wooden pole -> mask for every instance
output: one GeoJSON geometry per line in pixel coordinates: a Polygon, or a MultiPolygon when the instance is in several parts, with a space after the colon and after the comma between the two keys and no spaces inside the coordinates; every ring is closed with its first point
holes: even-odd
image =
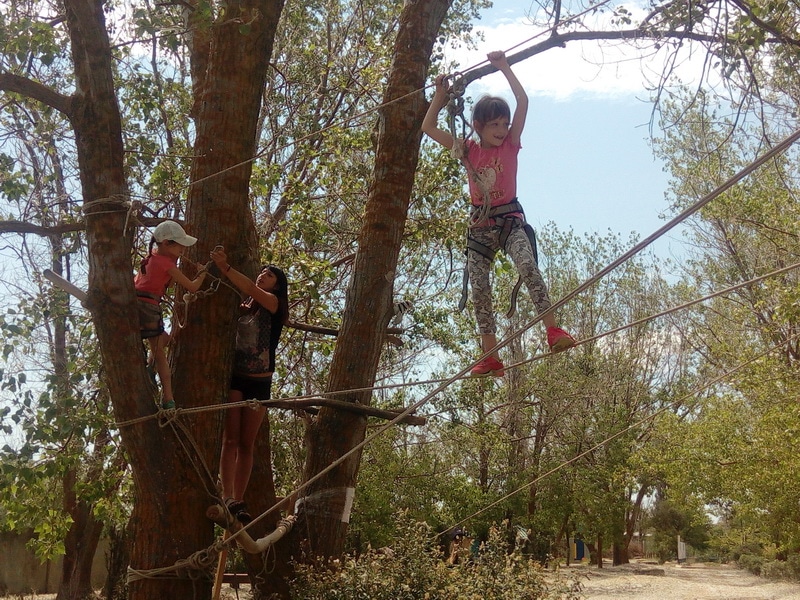
{"type": "MultiPolygon", "coordinates": [[[[226,544],[222,549],[219,555],[212,596],[212,600],[220,600],[221,588],[227,564],[227,551],[228,547],[226,544]]],[[[227,539],[229,535],[227,529],[223,535],[223,540],[227,539]]]]}

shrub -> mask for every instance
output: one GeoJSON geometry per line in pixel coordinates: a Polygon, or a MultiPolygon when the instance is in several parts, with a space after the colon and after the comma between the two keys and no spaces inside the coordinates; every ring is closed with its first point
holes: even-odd
{"type": "Polygon", "coordinates": [[[793,580],[800,581],[800,554],[792,554],[788,556],[788,557],[786,562],[789,570],[790,576],[793,580]]]}
{"type": "Polygon", "coordinates": [[[785,561],[773,560],[765,561],[761,567],[761,575],[770,579],[778,579],[789,580],[792,578],[790,566],[785,561]]]}
{"type": "Polygon", "coordinates": [[[762,569],[765,559],[761,556],[749,554],[741,554],[737,560],[739,567],[756,575],[761,575],[762,569]]]}
{"type": "Polygon", "coordinates": [[[358,558],[348,557],[323,567],[319,565],[298,567],[294,588],[297,600],[504,600],[510,598],[517,600],[578,600],[580,588],[578,582],[564,580],[558,573],[546,573],[539,564],[524,557],[517,551],[509,551],[496,530],[491,530],[489,541],[471,561],[453,566],[446,565],[429,527],[420,523],[411,523],[401,516],[396,541],[391,550],[369,550],[358,558]]]}

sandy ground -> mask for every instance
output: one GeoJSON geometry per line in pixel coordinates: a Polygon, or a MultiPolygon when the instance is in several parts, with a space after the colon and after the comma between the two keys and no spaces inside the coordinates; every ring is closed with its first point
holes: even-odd
{"type": "Polygon", "coordinates": [[[669,563],[664,565],[635,563],[619,567],[604,567],[601,571],[595,567],[583,566],[572,567],[563,570],[566,575],[576,574],[583,586],[581,596],[588,600],[800,600],[800,584],[794,583],[769,581],[729,565],[707,564],[679,564],[669,563]]]}
{"type": "MultiPolygon", "coordinates": [[[[800,600],[800,584],[765,580],[728,565],[694,564],[683,565],[669,564],[663,565],[636,563],[620,567],[605,566],[601,571],[592,566],[582,565],[562,569],[562,573],[569,577],[576,576],[583,585],[581,597],[588,600],[800,600]]],[[[0,600],[55,600],[55,595],[0,596],[0,600]]],[[[237,598],[233,590],[224,585],[221,598],[233,600],[237,598]]],[[[247,592],[242,588],[238,598],[248,598],[247,592]]]]}

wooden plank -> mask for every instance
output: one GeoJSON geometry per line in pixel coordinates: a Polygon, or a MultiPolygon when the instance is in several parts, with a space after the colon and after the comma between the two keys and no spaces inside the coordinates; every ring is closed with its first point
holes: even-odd
{"type": "Polygon", "coordinates": [[[79,288],[69,281],[65,279],[49,269],[46,269],[42,272],[45,278],[59,288],[75,297],[83,304],[87,299],[87,295],[85,291],[79,288]]]}

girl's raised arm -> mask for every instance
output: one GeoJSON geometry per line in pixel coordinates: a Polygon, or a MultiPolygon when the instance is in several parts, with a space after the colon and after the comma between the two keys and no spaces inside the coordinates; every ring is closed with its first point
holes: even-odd
{"type": "Polygon", "coordinates": [[[435,141],[449,149],[453,149],[454,141],[452,134],[438,127],[438,114],[447,102],[448,98],[445,83],[446,75],[438,75],[435,80],[436,84],[435,92],[423,121],[421,129],[427,135],[435,141]]]}
{"type": "Polygon", "coordinates": [[[525,125],[528,107],[528,97],[522,85],[512,70],[503,51],[495,51],[489,53],[487,57],[490,63],[503,73],[508,82],[515,99],[516,105],[509,131],[509,136],[512,142],[519,145],[521,139],[521,135],[525,125]]]}

